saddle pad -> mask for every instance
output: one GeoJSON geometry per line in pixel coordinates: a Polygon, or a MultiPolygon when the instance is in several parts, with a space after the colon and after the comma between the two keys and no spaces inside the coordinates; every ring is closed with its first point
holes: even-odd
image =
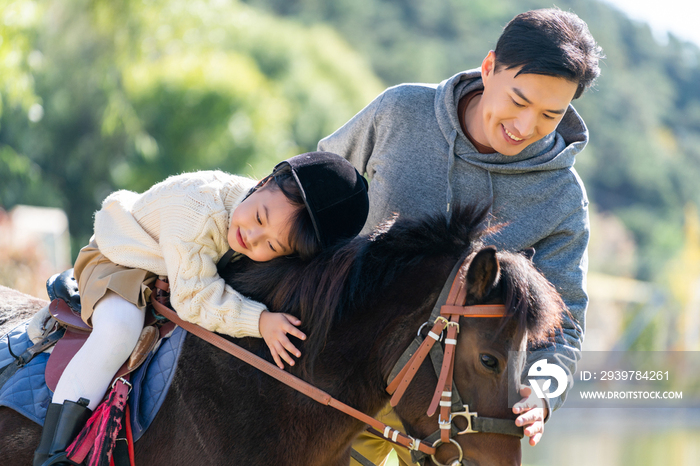
{"type": "MultiPolygon", "coordinates": [[[[45,367],[49,357],[48,353],[42,353],[37,355],[26,365],[18,370],[0,389],[0,406],[6,406],[18,412],[38,424],[43,425],[47,409],[51,399],[51,393],[45,383],[44,374],[45,367]]],[[[0,369],[15,361],[8,348],[8,336],[10,344],[10,348],[14,354],[19,355],[33,344],[26,333],[27,321],[16,327],[0,339],[0,369]]]]}
{"type": "Polygon", "coordinates": [[[131,416],[131,423],[134,442],[138,440],[150,425],[164,401],[177,368],[177,364],[187,332],[180,327],[175,327],[170,337],[161,340],[159,348],[148,356],[147,360],[135,371],[131,375],[130,382],[134,385],[128,401],[131,416]]]}
{"type": "MultiPolygon", "coordinates": [[[[173,378],[186,333],[181,327],[176,327],[170,337],[162,340],[157,351],[151,354],[143,365],[131,374],[132,391],[129,398],[130,409],[132,414],[131,423],[135,441],[142,436],[161,407],[173,378]]],[[[41,353],[14,374],[0,390],[0,405],[13,409],[31,420],[43,426],[47,408],[51,401],[52,393],[46,385],[44,374],[49,354],[41,353]]],[[[0,339],[0,369],[15,361],[8,349],[8,336],[13,354],[19,354],[32,345],[26,333],[27,324],[25,321],[0,339]]]]}

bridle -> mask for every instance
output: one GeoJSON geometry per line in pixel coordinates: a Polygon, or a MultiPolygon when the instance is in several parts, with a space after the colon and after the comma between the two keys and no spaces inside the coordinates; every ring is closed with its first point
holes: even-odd
{"type": "MultiPolygon", "coordinates": [[[[506,309],[504,304],[476,305],[465,305],[467,289],[466,269],[471,256],[457,262],[450,274],[431,313],[430,320],[422,325],[416,337],[398,360],[391,372],[386,390],[392,397],[390,403],[393,408],[397,405],[426,357],[430,356],[438,381],[427,415],[432,418],[439,406],[438,431],[424,439],[436,449],[442,444],[451,443],[459,450],[459,458],[449,466],[462,464],[463,452],[454,436],[477,433],[492,433],[516,436],[521,439],[524,435],[522,427],[517,427],[512,419],[481,417],[475,412],[470,412],[468,405],[464,405],[456,387],[453,383],[453,372],[460,317],[479,318],[499,318],[505,315],[506,309]],[[451,421],[458,417],[463,417],[467,423],[465,430],[458,430],[451,421]],[[424,338],[421,330],[430,322],[434,324],[424,338]],[[441,340],[444,329],[448,329],[444,341],[444,353],[441,345],[435,345],[441,340]]],[[[412,450],[412,459],[421,465],[427,455],[412,450]]],[[[447,466],[436,460],[435,455],[431,454],[432,461],[440,466],[447,466]]]]}
{"type": "Polygon", "coordinates": [[[387,439],[410,450],[415,462],[422,464],[429,455],[438,466],[446,466],[435,459],[437,448],[446,442],[455,445],[459,451],[459,459],[448,466],[462,465],[463,453],[459,444],[452,436],[476,433],[495,433],[523,437],[523,428],[515,426],[514,420],[482,417],[470,411],[468,405],[463,405],[452,379],[460,317],[496,318],[505,315],[505,305],[466,305],[466,269],[470,256],[457,262],[443,288],[431,315],[433,325],[426,338],[421,337],[421,330],[394,367],[387,390],[392,396],[391,405],[396,406],[425,358],[430,355],[438,377],[438,383],[427,414],[431,416],[440,408],[438,431],[423,440],[416,439],[392,428],[378,420],[359,411],[332,397],[327,393],[283,370],[226,339],[197,325],[182,320],[168,305],[169,286],[166,280],[157,280],[150,299],[155,311],[184,329],[262,371],[320,403],[337,409],[368,425],[387,439]],[[459,431],[452,425],[452,419],[463,416],[467,422],[466,429],[459,431]],[[447,327],[444,355],[441,345],[434,345],[447,327]]]}

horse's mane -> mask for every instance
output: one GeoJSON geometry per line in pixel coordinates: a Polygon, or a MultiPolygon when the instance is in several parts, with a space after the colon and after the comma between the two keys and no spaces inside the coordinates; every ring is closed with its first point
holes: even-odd
{"type": "MultiPolygon", "coordinates": [[[[282,257],[269,262],[257,263],[245,258],[232,262],[222,273],[223,278],[237,291],[267,305],[272,311],[285,312],[298,316],[302,322],[302,328],[308,337],[303,349],[307,368],[323,348],[333,325],[341,322],[366,306],[369,301],[391,286],[402,273],[430,257],[453,258],[451,265],[470,252],[482,246],[481,240],[485,234],[495,230],[487,228],[489,205],[475,206],[455,206],[451,215],[439,214],[420,218],[395,218],[383,224],[368,236],[360,236],[341,246],[324,252],[307,262],[297,258],[282,257]]],[[[552,291],[558,297],[553,288],[543,277],[539,281],[521,265],[505,252],[506,262],[502,275],[507,277],[507,305],[514,310],[506,319],[517,318],[519,324],[528,326],[528,334],[533,341],[541,339],[554,321],[542,318],[554,311],[538,312],[552,298],[547,292],[542,293],[540,288],[552,291]]]]}

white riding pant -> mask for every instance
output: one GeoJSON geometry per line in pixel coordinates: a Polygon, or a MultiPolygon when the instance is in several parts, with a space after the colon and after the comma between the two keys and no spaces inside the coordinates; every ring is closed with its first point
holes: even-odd
{"type": "Polygon", "coordinates": [[[60,404],[67,400],[77,402],[81,397],[90,400],[87,408],[94,410],[103,399],[115,374],[130,355],[137,343],[144,324],[145,312],[112,291],[108,291],[95,306],[92,318],[93,330],[83,346],[76,354],[67,366],[58,383],[51,402],[60,404]]]}

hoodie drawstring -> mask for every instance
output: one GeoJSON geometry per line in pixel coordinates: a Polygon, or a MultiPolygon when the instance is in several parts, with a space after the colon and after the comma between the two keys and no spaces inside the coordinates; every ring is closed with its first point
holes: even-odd
{"type": "Polygon", "coordinates": [[[446,209],[448,225],[450,220],[452,199],[453,197],[451,182],[451,176],[453,169],[455,161],[454,160],[456,156],[455,151],[455,147],[457,135],[456,129],[453,129],[450,134],[449,143],[449,147],[447,161],[446,205],[446,209]]]}

